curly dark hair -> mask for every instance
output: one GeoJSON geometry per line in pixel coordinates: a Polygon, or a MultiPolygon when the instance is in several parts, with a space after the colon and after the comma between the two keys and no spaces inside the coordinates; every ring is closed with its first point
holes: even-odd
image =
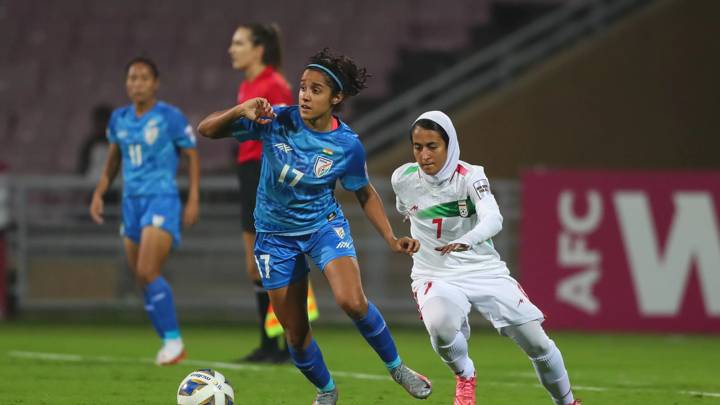
{"type": "MultiPolygon", "coordinates": [[[[335,55],[327,48],[324,49],[309,58],[309,64],[318,64],[328,69],[335,74],[342,84],[342,90],[332,78],[325,74],[328,84],[333,90],[333,95],[341,92],[347,96],[356,96],[362,89],[366,88],[366,80],[372,76],[367,73],[367,69],[363,67],[358,67],[356,63],[350,58],[344,55],[335,55]]],[[[321,72],[323,70],[316,69],[321,72]]]]}

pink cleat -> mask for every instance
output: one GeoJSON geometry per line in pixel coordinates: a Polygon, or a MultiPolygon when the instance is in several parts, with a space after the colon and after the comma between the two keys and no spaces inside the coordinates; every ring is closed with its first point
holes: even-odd
{"type": "Polygon", "coordinates": [[[475,372],[471,377],[465,378],[460,376],[456,376],[456,385],[455,394],[454,405],[476,405],[476,388],[477,382],[475,372]]]}

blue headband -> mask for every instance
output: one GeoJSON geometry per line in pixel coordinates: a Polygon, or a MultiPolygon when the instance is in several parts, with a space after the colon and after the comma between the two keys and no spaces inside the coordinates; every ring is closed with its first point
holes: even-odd
{"type": "Polygon", "coordinates": [[[324,66],[317,64],[310,64],[306,66],[308,67],[306,68],[315,68],[321,70],[330,76],[338,86],[341,92],[344,89],[342,83],[336,75],[328,68],[324,66]]]}

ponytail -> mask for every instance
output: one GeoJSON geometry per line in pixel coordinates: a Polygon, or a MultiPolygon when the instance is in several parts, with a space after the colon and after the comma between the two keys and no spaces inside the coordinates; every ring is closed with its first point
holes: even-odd
{"type": "Polygon", "coordinates": [[[251,39],[254,46],[263,46],[264,50],[262,59],[262,63],[275,69],[279,70],[282,66],[281,32],[279,26],[275,23],[267,24],[251,23],[239,26],[250,30],[251,34],[251,39]]]}

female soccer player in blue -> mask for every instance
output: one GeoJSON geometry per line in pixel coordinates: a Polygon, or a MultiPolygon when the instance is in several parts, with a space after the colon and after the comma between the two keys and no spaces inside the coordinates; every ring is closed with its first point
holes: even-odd
{"type": "Polygon", "coordinates": [[[123,219],[121,231],[129,265],[144,288],[145,308],[154,327],[164,342],[156,357],[156,364],[163,365],[178,363],[186,356],[178,325],[171,287],[161,275],[161,268],[172,247],[180,243],[181,204],[175,180],[179,150],[188,159],[189,181],[189,192],[182,220],[183,225],[190,226],[197,221],[199,210],[199,162],[193,130],[180,110],[169,104],[157,100],[156,95],[159,85],[159,72],[154,62],[145,58],[135,58],[126,65],[126,89],[132,104],[115,110],[108,125],[107,134],[110,144],[105,165],[94,192],[90,208],[90,216],[98,225],[103,223],[103,197],[115,178],[122,162],[124,184],[122,207],[123,219]]]}
{"type": "Polygon", "coordinates": [[[365,87],[367,72],[345,56],[336,56],[324,50],[311,58],[300,79],[299,90],[299,105],[273,108],[264,98],[255,98],[229,109],[212,113],[200,123],[199,133],[210,138],[234,137],[238,140],[259,139],[263,142],[262,168],[254,215],[257,233],[254,252],[265,288],[269,291],[271,302],[286,333],[293,363],[318,389],[314,404],[336,404],[338,393],[309,326],[306,302],[309,270],[305,255],[310,257],[326,277],[338,304],[354,322],[360,332],[384,362],[393,378],[415,398],[427,398],[431,392],[430,380],[406,367],[400,358],[393,339],[380,312],[365,296],[349,226],[333,193],[336,180],[346,189],[354,192],[366,215],[393,251],[412,255],[419,247],[417,240],[406,237],[396,238],[386,216],[381,199],[368,180],[364,149],[356,134],[344,123],[334,116],[333,112],[347,97],[355,95],[365,87]]]}

